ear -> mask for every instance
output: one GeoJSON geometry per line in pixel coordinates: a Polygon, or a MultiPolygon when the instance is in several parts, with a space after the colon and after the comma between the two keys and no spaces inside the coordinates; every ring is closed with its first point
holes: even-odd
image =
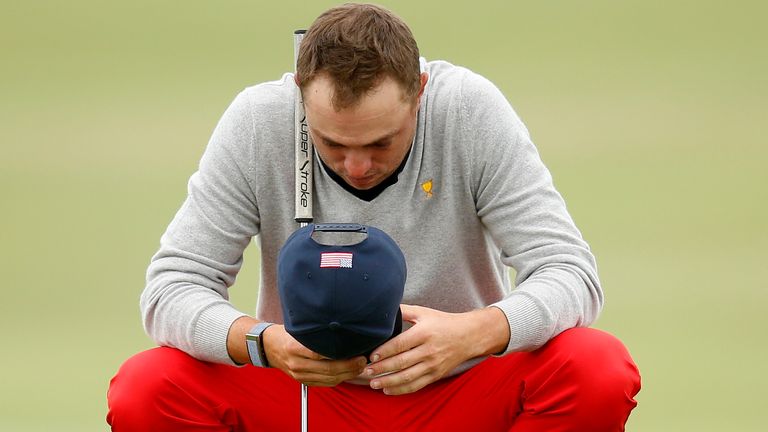
{"type": "Polygon", "coordinates": [[[293,77],[295,84],[298,86],[300,86],[300,81],[298,76],[295,72],[293,77]]]}
{"type": "Polygon", "coordinates": [[[421,97],[425,89],[429,76],[427,72],[422,72],[420,75],[420,88],[418,93],[417,98],[421,97]]]}
{"type": "Polygon", "coordinates": [[[413,99],[413,109],[418,110],[421,101],[421,97],[425,90],[426,85],[428,81],[428,73],[422,72],[420,75],[420,87],[417,95],[415,99],[413,99]]]}

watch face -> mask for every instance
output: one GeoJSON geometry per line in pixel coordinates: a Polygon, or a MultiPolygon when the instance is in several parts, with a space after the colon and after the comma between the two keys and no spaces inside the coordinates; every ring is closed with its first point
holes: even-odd
{"type": "Polygon", "coordinates": [[[246,336],[246,342],[249,355],[252,365],[260,367],[268,367],[266,356],[263,348],[261,336],[265,329],[272,325],[271,323],[260,323],[253,327],[246,336]]]}

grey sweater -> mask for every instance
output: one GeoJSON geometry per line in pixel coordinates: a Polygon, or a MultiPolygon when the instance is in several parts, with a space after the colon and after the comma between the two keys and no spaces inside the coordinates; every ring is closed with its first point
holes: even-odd
{"type": "MultiPolygon", "coordinates": [[[[500,91],[486,79],[466,69],[442,61],[421,63],[430,78],[422,99],[414,143],[398,181],[368,203],[343,190],[315,161],[315,222],[355,222],[379,227],[393,237],[404,251],[409,271],[403,302],[451,312],[462,312],[493,305],[505,312],[512,333],[506,352],[535,349],[567,328],[592,324],[604,303],[594,258],[573,222],[526,129],[500,91]],[[510,286],[508,267],[516,269],[515,290],[510,286]]],[[[282,318],[276,283],[276,255],[294,229],[294,97],[297,90],[290,73],[280,80],[247,88],[236,97],[216,126],[197,172],[190,178],[187,198],[162,237],[160,249],[152,258],[140,304],[146,331],[158,344],[177,347],[202,360],[231,364],[226,347],[228,328],[244,314],[228,302],[228,289],[234,285],[246,246],[254,237],[261,248],[261,280],[256,318],[281,324],[282,318]]]]}

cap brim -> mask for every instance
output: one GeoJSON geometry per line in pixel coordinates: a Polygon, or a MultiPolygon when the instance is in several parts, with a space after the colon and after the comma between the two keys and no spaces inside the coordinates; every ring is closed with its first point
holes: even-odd
{"type": "Polygon", "coordinates": [[[401,309],[398,307],[391,335],[385,338],[368,336],[353,332],[343,328],[331,331],[324,328],[319,331],[314,331],[303,333],[299,333],[288,331],[295,339],[311,350],[328,358],[335,359],[346,359],[362,355],[368,359],[374,350],[389,340],[401,333],[403,326],[401,309]]]}

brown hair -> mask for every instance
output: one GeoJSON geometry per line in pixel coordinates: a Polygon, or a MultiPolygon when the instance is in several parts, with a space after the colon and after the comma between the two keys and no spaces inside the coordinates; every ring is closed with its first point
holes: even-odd
{"type": "Polygon", "coordinates": [[[383,78],[390,77],[402,86],[404,100],[416,96],[420,88],[419,50],[409,27],[397,16],[382,7],[369,4],[356,4],[348,3],[328,10],[319,16],[313,23],[302,40],[297,62],[297,81],[302,91],[320,74],[327,73],[334,84],[332,103],[337,110],[354,106],[368,92],[378,85],[383,78]]]}

